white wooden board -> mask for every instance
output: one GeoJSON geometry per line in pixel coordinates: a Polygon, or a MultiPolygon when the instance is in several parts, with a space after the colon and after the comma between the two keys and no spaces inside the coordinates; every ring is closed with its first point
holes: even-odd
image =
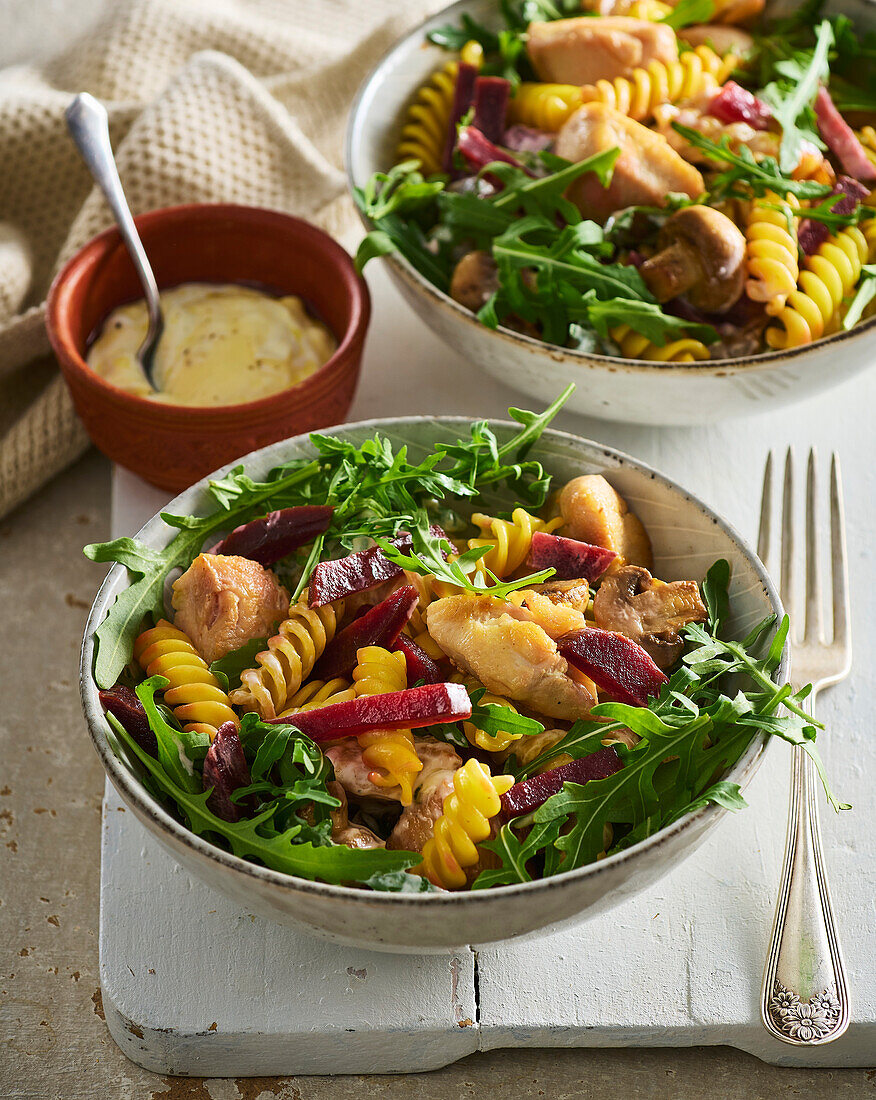
{"type": "MultiPolygon", "coordinates": [[[[782,855],[789,757],[782,744],[774,746],[748,793],[751,809],[727,818],[703,847],[650,891],[570,931],[520,942],[428,957],[394,956],[331,946],[272,925],[233,905],[184,873],[107,791],[103,837],[100,948],[104,1005],[111,1032],[130,1058],[158,1072],[219,1076],[420,1071],[453,1061],[474,1050],[526,1046],[646,1046],[735,1045],[775,1064],[862,1067],[876,1062],[876,972],[873,934],[876,881],[872,780],[876,758],[873,626],[876,616],[873,567],[876,375],[869,375],[787,411],[700,429],[652,429],[560,416],[557,426],[620,448],[656,466],[720,510],[753,542],[765,451],[795,442],[802,458],[810,443],[841,453],[845,478],[856,658],[851,679],[822,696],[818,711],[829,727],[821,744],[835,788],[856,809],[825,821],[828,863],[854,997],[850,1031],[835,1044],[804,1051],[769,1039],[758,1023],[758,989],[782,855]]],[[[360,389],[349,419],[412,413],[457,413],[499,417],[522,398],[481,375],[430,336],[377,272],[371,279],[376,311],[360,389]]],[[[114,486],[114,534],[130,534],[167,498],[120,472],[114,486]]]]}

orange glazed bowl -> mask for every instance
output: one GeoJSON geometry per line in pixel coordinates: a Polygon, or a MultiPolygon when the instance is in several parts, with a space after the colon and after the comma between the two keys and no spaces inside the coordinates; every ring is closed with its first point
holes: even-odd
{"type": "Polygon", "coordinates": [[[298,218],[272,210],[227,204],[194,204],[151,211],[134,219],[161,289],[189,282],[253,284],[272,293],[299,296],[318,319],[327,324],[337,338],[338,348],[323,366],[297,385],[251,403],[214,407],[174,405],[135,396],[108,383],[89,368],[84,357],[90,340],[113,309],[144,295],[117,228],[101,233],[81,249],[55,277],[47,302],[47,331],[79,416],[94,443],[108,457],[162,489],[179,491],[220,466],[272,442],[344,421],[354,395],[370,313],[370,295],[346,251],[323,231],[298,218]]]}

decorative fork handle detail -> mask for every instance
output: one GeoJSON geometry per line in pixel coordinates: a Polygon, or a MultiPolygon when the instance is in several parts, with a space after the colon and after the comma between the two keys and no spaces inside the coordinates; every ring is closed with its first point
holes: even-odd
{"type": "Polygon", "coordinates": [[[762,988],[761,1013],[765,1028],[780,1041],[799,1046],[812,1046],[832,1042],[845,1032],[849,1023],[849,1001],[846,977],[824,865],[812,761],[803,748],[794,747],[788,831],[778,899],[762,988]]]}

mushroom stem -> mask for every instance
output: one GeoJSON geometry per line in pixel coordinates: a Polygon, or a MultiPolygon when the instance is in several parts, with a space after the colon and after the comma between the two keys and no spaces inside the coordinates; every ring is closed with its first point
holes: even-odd
{"type": "Polygon", "coordinates": [[[662,303],[681,296],[702,278],[702,268],[695,250],[684,241],[676,241],[643,263],[639,271],[648,288],[657,300],[662,303]]]}

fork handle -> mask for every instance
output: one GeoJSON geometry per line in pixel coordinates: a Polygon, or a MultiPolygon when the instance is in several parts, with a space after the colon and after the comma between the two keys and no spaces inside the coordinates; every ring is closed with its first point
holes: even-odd
{"type": "Polygon", "coordinates": [[[849,1001],[845,970],[837,933],[824,864],[814,770],[811,759],[802,747],[794,746],[788,830],[778,899],[763,982],[761,1004],[761,1018],[767,1030],[780,1041],[797,1046],[813,1046],[832,1042],[845,1032],[849,1023],[849,1001]]]}

